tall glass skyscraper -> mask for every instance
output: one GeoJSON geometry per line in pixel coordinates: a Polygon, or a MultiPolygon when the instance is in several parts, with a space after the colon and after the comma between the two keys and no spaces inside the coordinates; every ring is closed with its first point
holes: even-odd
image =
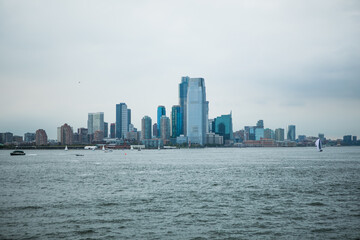
{"type": "Polygon", "coordinates": [[[121,104],[116,104],[116,138],[125,138],[128,131],[128,125],[129,127],[128,120],[128,112],[127,105],[124,103],[119,103],[121,104]]]}
{"type": "Polygon", "coordinates": [[[187,103],[186,105],[187,100],[188,86],[190,78],[187,75],[186,77],[182,77],[181,82],[179,85],[179,96],[180,114],[181,115],[180,122],[180,134],[184,134],[185,135],[187,134],[186,127],[186,123],[187,119],[186,115],[187,111],[186,106],[187,108],[187,103]]]}
{"type": "Polygon", "coordinates": [[[166,115],[166,110],[164,106],[158,106],[157,111],[157,121],[158,135],[156,136],[161,137],[161,117],[164,115],[166,115]]]}
{"type": "Polygon", "coordinates": [[[288,127],[287,136],[287,140],[294,141],[295,141],[296,138],[295,125],[289,125],[288,127]]]}
{"type": "Polygon", "coordinates": [[[206,97],[205,82],[203,78],[190,78],[188,87],[187,102],[187,107],[186,105],[187,110],[186,114],[187,116],[186,127],[188,140],[190,143],[194,143],[202,145],[206,144],[206,130],[208,123],[208,102],[206,101],[206,97]]]}
{"type": "Polygon", "coordinates": [[[171,118],[171,136],[172,138],[176,138],[176,137],[180,136],[181,132],[181,115],[180,110],[181,112],[181,107],[178,105],[176,105],[172,107],[171,118]]]}

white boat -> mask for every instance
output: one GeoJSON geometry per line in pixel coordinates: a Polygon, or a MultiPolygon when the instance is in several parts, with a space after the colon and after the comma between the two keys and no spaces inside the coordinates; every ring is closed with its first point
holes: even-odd
{"type": "Polygon", "coordinates": [[[318,151],[320,152],[324,151],[322,149],[322,143],[320,139],[316,140],[315,144],[317,148],[318,151]]]}
{"type": "Polygon", "coordinates": [[[67,151],[68,151],[68,149],[67,144],[64,150],[67,151]]]}
{"type": "Polygon", "coordinates": [[[102,149],[102,151],[105,151],[105,148],[103,144],[102,149]]]}
{"type": "Polygon", "coordinates": [[[85,146],[84,149],[87,150],[94,150],[98,147],[96,146],[85,146]]]}

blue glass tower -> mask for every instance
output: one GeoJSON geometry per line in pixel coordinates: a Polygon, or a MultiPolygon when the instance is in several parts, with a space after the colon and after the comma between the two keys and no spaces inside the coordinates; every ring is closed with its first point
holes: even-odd
{"type": "Polygon", "coordinates": [[[158,133],[158,137],[161,137],[161,117],[164,115],[166,115],[166,111],[165,107],[160,105],[159,107],[158,105],[157,112],[157,123],[158,133]]]}
{"type": "Polygon", "coordinates": [[[223,136],[224,140],[233,140],[233,132],[232,119],[232,115],[231,113],[228,115],[222,115],[219,117],[215,118],[214,122],[215,128],[215,133],[221,135],[219,136],[223,136]]]}
{"type": "Polygon", "coordinates": [[[179,96],[180,114],[181,115],[180,122],[180,134],[182,134],[186,135],[187,131],[186,128],[187,118],[186,114],[187,112],[187,97],[189,82],[190,79],[187,75],[186,77],[182,77],[181,82],[179,85],[179,96]]]}
{"type": "Polygon", "coordinates": [[[116,138],[120,138],[119,139],[124,137],[125,139],[126,134],[128,131],[128,116],[127,105],[124,103],[119,103],[121,104],[116,104],[116,138]]]}
{"type": "Polygon", "coordinates": [[[176,137],[180,136],[181,132],[181,115],[180,111],[181,107],[178,105],[176,105],[172,107],[171,118],[171,136],[172,138],[176,138],[176,137]]]}

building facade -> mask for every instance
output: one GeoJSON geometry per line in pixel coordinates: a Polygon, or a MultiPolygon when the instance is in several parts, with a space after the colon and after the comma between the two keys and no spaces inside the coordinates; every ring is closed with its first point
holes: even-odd
{"type": "Polygon", "coordinates": [[[221,136],[222,136],[224,141],[229,140],[233,140],[233,130],[232,119],[232,115],[231,113],[227,115],[221,115],[221,116],[214,119],[214,123],[215,133],[221,136]]]}
{"type": "Polygon", "coordinates": [[[48,141],[47,135],[45,131],[46,130],[40,129],[38,129],[35,134],[36,144],[37,146],[46,145],[47,145],[48,141]]]}
{"type": "Polygon", "coordinates": [[[104,134],[104,114],[103,112],[99,112],[97,113],[88,113],[88,123],[87,121],[88,128],[88,132],[89,134],[93,134],[97,131],[102,131],[104,134]]]}
{"type": "Polygon", "coordinates": [[[296,140],[296,136],[295,125],[289,125],[288,127],[287,136],[287,140],[291,141],[295,141],[296,140]]]}
{"type": "Polygon", "coordinates": [[[161,137],[161,117],[165,115],[166,115],[166,110],[164,106],[158,106],[157,111],[157,124],[158,132],[157,130],[158,135],[156,136],[161,137]]]}
{"type": "Polygon", "coordinates": [[[34,133],[25,133],[24,136],[24,142],[31,143],[29,142],[34,142],[36,137],[36,134],[34,133]]]}
{"type": "Polygon", "coordinates": [[[284,141],[284,130],[283,128],[279,128],[275,130],[275,140],[278,141],[284,141]]]}
{"type": "Polygon", "coordinates": [[[206,144],[206,135],[208,123],[208,103],[206,100],[206,95],[205,82],[203,78],[190,78],[188,87],[187,102],[187,109],[186,116],[187,118],[186,125],[188,141],[192,144],[194,143],[202,145],[206,144]]]}
{"type": "Polygon", "coordinates": [[[161,139],[163,140],[164,144],[168,142],[170,139],[170,119],[164,115],[163,115],[160,120],[161,128],[160,126],[161,132],[161,139]]]}
{"type": "Polygon", "coordinates": [[[121,103],[116,105],[116,138],[126,138],[126,134],[128,131],[129,124],[128,123],[129,120],[128,115],[128,111],[127,106],[125,103],[121,103]]]}
{"type": "Polygon", "coordinates": [[[182,123],[181,109],[180,105],[176,105],[172,107],[171,116],[171,136],[172,138],[176,138],[176,137],[180,136],[181,132],[181,121],[182,123]]]}
{"type": "Polygon", "coordinates": [[[190,78],[187,76],[185,76],[181,78],[181,82],[179,85],[179,97],[180,113],[181,117],[180,126],[180,134],[186,135],[187,132],[186,127],[187,118],[186,113],[187,115],[187,100],[188,86],[190,78]]]}
{"type": "Polygon", "coordinates": [[[115,138],[116,136],[115,123],[111,123],[110,128],[110,138],[115,138]]]}
{"type": "Polygon", "coordinates": [[[66,123],[65,124],[61,126],[61,144],[64,145],[72,145],[73,143],[73,131],[71,126],[66,123]]]}
{"type": "Polygon", "coordinates": [[[141,125],[142,125],[141,132],[141,139],[151,139],[152,137],[152,120],[149,116],[145,116],[142,118],[141,125]]]}

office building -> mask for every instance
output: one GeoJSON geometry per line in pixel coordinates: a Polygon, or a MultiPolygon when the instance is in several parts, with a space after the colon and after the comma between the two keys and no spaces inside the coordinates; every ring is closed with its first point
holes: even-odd
{"type": "Polygon", "coordinates": [[[153,125],[153,137],[156,138],[158,137],[158,125],[159,124],[155,123],[153,125]]]}
{"type": "Polygon", "coordinates": [[[116,105],[116,138],[126,138],[126,134],[128,131],[129,125],[128,121],[129,121],[128,115],[128,111],[127,106],[125,103],[121,103],[116,105]]]}
{"type": "Polygon", "coordinates": [[[187,104],[187,113],[186,111],[187,118],[186,125],[188,141],[192,144],[198,144],[202,145],[206,144],[206,135],[208,123],[208,103],[206,100],[206,95],[205,82],[203,78],[190,78],[188,87],[187,104]]]}
{"type": "Polygon", "coordinates": [[[88,133],[88,129],[86,128],[78,128],[78,142],[81,144],[85,144],[89,143],[88,133]]]}
{"type": "Polygon", "coordinates": [[[37,146],[46,145],[47,145],[48,141],[46,131],[42,129],[38,129],[35,134],[35,141],[37,146]]]}
{"type": "Polygon", "coordinates": [[[0,133],[0,143],[6,144],[7,143],[12,143],[13,141],[13,133],[7,132],[5,133],[0,133]]]}
{"type": "Polygon", "coordinates": [[[111,123],[110,128],[110,138],[115,138],[116,136],[115,131],[116,133],[115,128],[115,123],[111,123]]]}
{"type": "Polygon", "coordinates": [[[34,133],[25,133],[24,136],[24,142],[31,143],[31,142],[35,142],[35,140],[36,134],[34,133]]]}
{"type": "Polygon", "coordinates": [[[89,134],[93,134],[97,131],[102,131],[104,134],[104,114],[103,112],[100,112],[96,113],[88,113],[88,132],[89,134]]]}
{"type": "Polygon", "coordinates": [[[264,125],[263,120],[258,120],[256,127],[259,128],[264,128],[264,125]]]}
{"type": "Polygon", "coordinates": [[[287,136],[287,140],[291,141],[295,141],[296,140],[296,136],[295,125],[289,125],[288,127],[287,136]]]}
{"type": "Polygon", "coordinates": [[[258,141],[264,138],[264,128],[256,127],[255,130],[255,140],[258,141]]]}
{"type": "Polygon", "coordinates": [[[164,144],[168,142],[170,139],[170,119],[164,115],[163,115],[160,120],[160,124],[161,138],[163,140],[164,144]]]}
{"type": "Polygon", "coordinates": [[[264,129],[264,138],[267,139],[275,139],[275,134],[273,130],[268,128],[264,129]]]}
{"type": "Polygon", "coordinates": [[[144,116],[141,121],[141,139],[151,139],[152,137],[152,119],[148,116],[144,116]]]}
{"type": "Polygon", "coordinates": [[[176,137],[180,136],[181,132],[181,107],[178,105],[176,105],[172,107],[171,116],[171,136],[172,138],[176,138],[176,137]]]}
{"type": "Polygon", "coordinates": [[[104,138],[108,138],[108,123],[106,122],[104,122],[104,138]]]}
{"type": "Polygon", "coordinates": [[[161,117],[165,115],[166,115],[166,110],[164,106],[158,106],[157,111],[157,121],[158,135],[156,136],[161,137],[161,117]]]}
{"type": "Polygon", "coordinates": [[[284,141],[284,130],[285,129],[279,128],[275,130],[275,140],[278,141],[284,141]]]}
{"type": "Polygon", "coordinates": [[[128,132],[131,131],[133,130],[130,130],[130,124],[132,124],[131,121],[131,109],[128,108],[127,110],[128,114],[127,112],[128,116],[128,128],[127,130],[128,132]]]}
{"type": "Polygon", "coordinates": [[[232,115],[231,113],[227,115],[221,115],[221,116],[214,119],[215,134],[222,136],[224,141],[229,140],[233,140],[233,130],[232,119],[232,115]]]}
{"type": "Polygon", "coordinates": [[[188,86],[190,78],[187,76],[181,78],[181,82],[179,85],[179,97],[180,113],[181,117],[180,126],[180,134],[186,135],[187,132],[186,127],[187,115],[186,117],[187,111],[187,100],[188,86]]]}

